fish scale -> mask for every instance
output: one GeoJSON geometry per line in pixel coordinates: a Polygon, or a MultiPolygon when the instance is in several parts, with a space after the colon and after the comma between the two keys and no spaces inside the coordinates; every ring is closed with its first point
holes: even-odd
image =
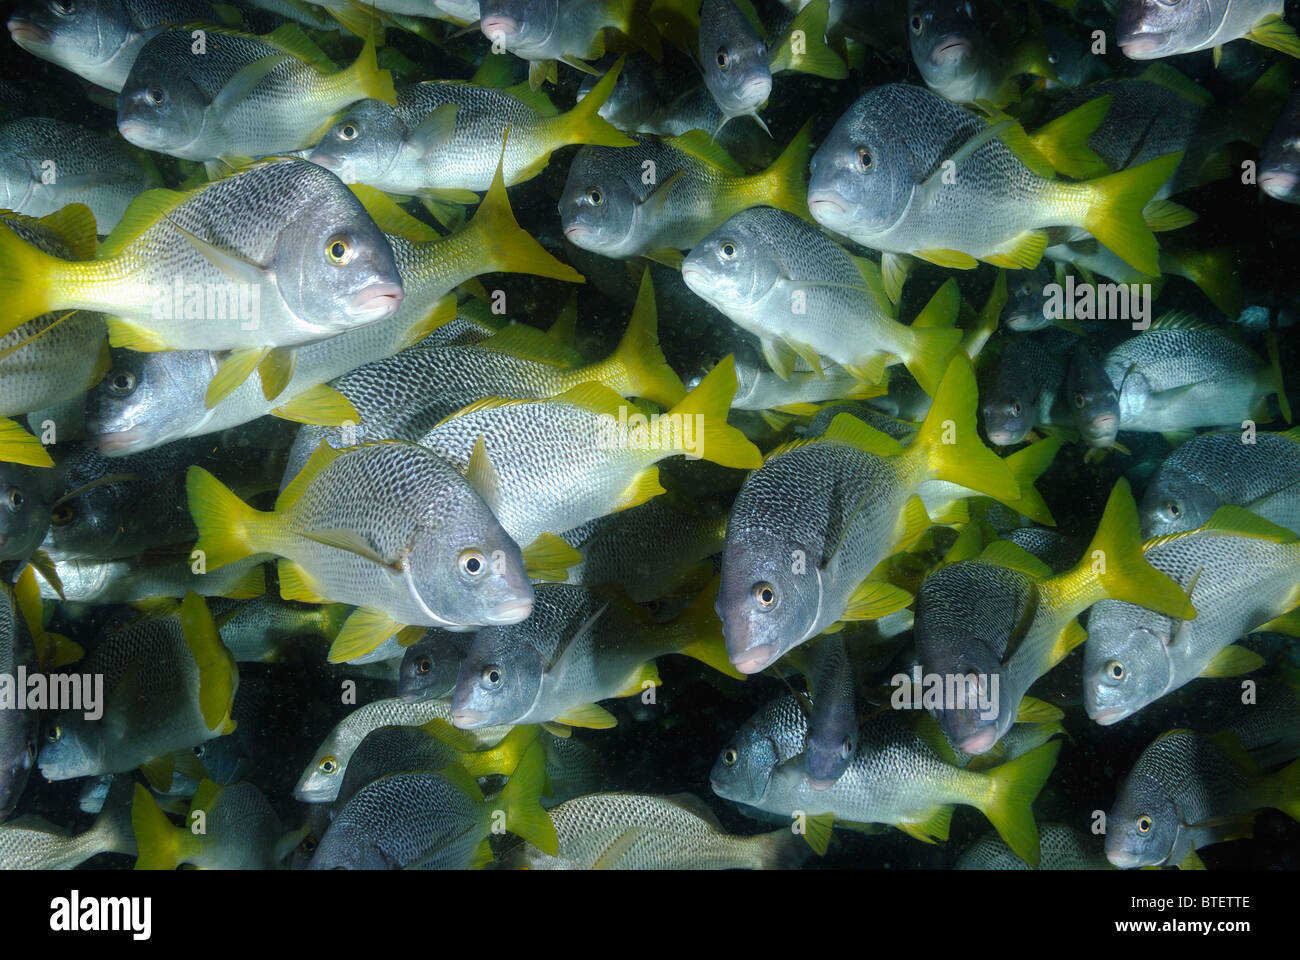
{"type": "MultiPolygon", "coordinates": [[[[0,712],[0,821],[4,820],[16,806],[26,784],[33,764],[29,751],[39,731],[40,713],[34,709],[18,710],[7,704],[0,712]]],[[[31,669],[36,668],[36,656],[28,628],[20,614],[13,596],[7,586],[0,586],[0,676],[16,678],[20,668],[31,669]]]]}

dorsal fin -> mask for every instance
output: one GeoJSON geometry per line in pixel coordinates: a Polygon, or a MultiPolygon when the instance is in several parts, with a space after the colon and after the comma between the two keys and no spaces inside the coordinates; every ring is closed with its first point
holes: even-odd
{"type": "Polygon", "coordinates": [[[322,440],[305,465],[280,494],[275,503],[275,511],[287,510],[292,507],[310,483],[314,481],[321,471],[343,452],[334,448],[326,440],[322,440]]]}
{"type": "Polygon", "coordinates": [[[710,138],[709,134],[701,130],[691,130],[679,136],[671,138],[665,141],[668,145],[732,176],[744,176],[744,170],[720,144],[710,138]]]}

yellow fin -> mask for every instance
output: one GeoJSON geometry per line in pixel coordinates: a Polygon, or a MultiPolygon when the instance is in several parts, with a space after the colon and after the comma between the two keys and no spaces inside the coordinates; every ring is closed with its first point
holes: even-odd
{"type": "Polygon", "coordinates": [[[582,554],[558,536],[548,533],[542,533],[522,551],[527,574],[530,579],[562,582],[567,579],[568,568],[582,561],[582,554]]]}
{"type": "Polygon", "coordinates": [[[540,802],[546,783],[544,746],[540,740],[535,740],[524,752],[496,802],[505,810],[505,828],[551,856],[558,854],[558,839],[553,821],[540,802]]]}
{"type": "Polygon", "coordinates": [[[1030,141],[1055,171],[1077,180],[1084,180],[1108,174],[1111,168],[1089,147],[1089,140],[1107,114],[1113,101],[1113,95],[1106,95],[1088,101],[1037,129],[1029,137],[1030,141]]]}
{"type": "Polygon", "coordinates": [[[652,466],[637,473],[633,479],[620,495],[619,502],[614,511],[620,511],[640,505],[665,492],[665,488],[660,484],[658,467],[652,466]]]}
{"type": "Polygon", "coordinates": [[[1166,232],[1183,228],[1197,221],[1198,215],[1188,208],[1168,199],[1150,201],[1143,209],[1143,220],[1152,232],[1166,232]]]}
{"type": "Polygon", "coordinates": [[[186,835],[170,821],[144,785],[137,783],[134,787],[134,793],[131,811],[131,821],[138,854],[135,866],[136,870],[174,870],[181,860],[180,839],[186,835]]]}
{"type": "Polygon", "coordinates": [[[623,688],[613,695],[617,698],[622,698],[639,695],[647,689],[645,685],[648,684],[652,687],[660,686],[662,682],[655,661],[650,661],[637,667],[623,688]]]}
{"type": "Polygon", "coordinates": [[[612,93],[623,66],[624,58],[620,57],[592,88],[590,92],[569,111],[557,117],[552,121],[557,147],[566,144],[591,144],[612,147],[634,146],[636,142],[618,131],[615,127],[599,115],[599,111],[612,93]]]}
{"type": "Polygon", "coordinates": [[[762,465],[762,457],[757,448],[738,430],[727,424],[727,417],[737,385],[733,355],[728,355],[713,368],[690,393],[670,409],[667,415],[670,419],[679,416],[683,427],[688,416],[703,427],[694,431],[692,449],[686,449],[684,430],[674,430],[675,451],[725,466],[743,469],[755,469],[762,465]]]}
{"type": "Polygon", "coordinates": [[[172,348],[160,333],[133,322],[118,317],[106,316],[105,321],[108,331],[110,345],[117,348],[128,349],[139,352],[163,352],[172,348]]]}
{"type": "Polygon", "coordinates": [[[1261,45],[1281,52],[1292,57],[1300,58],[1300,41],[1295,30],[1280,15],[1272,14],[1262,19],[1245,37],[1261,45]]]}
{"type": "Polygon", "coordinates": [[[95,257],[98,244],[97,229],[94,214],[84,203],[71,203],[41,218],[37,221],[55,234],[68,248],[75,260],[88,260],[95,257]]]}
{"type": "Polygon", "coordinates": [[[824,813],[804,816],[804,837],[809,846],[820,856],[824,856],[828,850],[833,830],[834,818],[833,813],[824,813]]]}
{"type": "Polygon", "coordinates": [[[326,440],[322,440],[302,468],[284,488],[276,499],[275,508],[277,512],[289,510],[298,499],[302,493],[342,451],[334,448],[326,440]]]}
{"type": "Polygon", "coordinates": [[[26,431],[15,421],[0,417],[0,461],[15,463],[37,467],[53,467],[53,461],[40,439],[26,431]]]}
{"type": "Polygon", "coordinates": [[[845,611],[841,616],[841,620],[862,620],[877,619],[902,609],[911,604],[914,598],[909,592],[886,582],[867,580],[858,585],[851,596],[845,611]]]}
{"type": "Polygon", "coordinates": [[[1049,723],[1063,719],[1064,713],[1058,708],[1036,698],[1026,696],[1022,698],[1016,719],[1016,723],[1049,723]]]}
{"type": "Polygon", "coordinates": [[[983,257],[984,261],[993,265],[1008,269],[1032,269],[1037,266],[1047,245],[1047,236],[1044,231],[1025,231],[1010,242],[1009,247],[1000,253],[983,257]]]}
{"type": "Polygon", "coordinates": [[[914,256],[933,264],[943,267],[966,270],[973,269],[978,266],[978,260],[970,255],[960,251],[943,249],[936,249],[932,250],[913,251],[914,256]]]}
{"type": "Polygon", "coordinates": [[[335,388],[327,384],[321,384],[293,397],[287,402],[275,408],[272,413],[280,418],[297,422],[327,426],[339,426],[346,422],[357,423],[360,418],[351,401],[335,388]]]}
{"type": "Polygon", "coordinates": [[[609,729],[617,725],[617,721],[610,713],[596,704],[586,704],[567,709],[564,714],[556,718],[557,722],[571,726],[595,729],[609,729]]]}
{"type": "Polygon", "coordinates": [[[1257,653],[1234,643],[1226,647],[1218,652],[1201,672],[1201,677],[1233,677],[1252,672],[1265,665],[1265,660],[1257,653]]]}
{"type": "Polygon", "coordinates": [[[988,545],[978,557],[980,562],[999,566],[1018,571],[1038,580],[1051,576],[1052,571],[1046,564],[1012,541],[999,540],[988,545]]]}
{"type": "Polygon", "coordinates": [[[895,824],[898,829],[923,842],[930,843],[947,842],[954,807],[950,805],[941,805],[923,814],[921,820],[895,824]]]}
{"type": "Polygon", "coordinates": [[[1003,839],[1016,855],[1032,867],[1038,867],[1040,856],[1038,832],[1031,806],[1054,767],[1061,745],[1061,741],[1055,740],[1036,748],[1016,759],[987,771],[989,795],[980,807],[1003,839]]]}
{"type": "Polygon", "coordinates": [[[288,387],[296,367],[297,351],[295,347],[279,347],[269,350],[258,366],[264,399],[274,400],[288,387]]]}
{"type": "Polygon", "coordinates": [[[400,236],[415,243],[435,242],[441,239],[441,235],[432,227],[410,215],[388,195],[373,187],[358,183],[347,186],[359,200],[376,225],[386,234],[400,236]]]}
{"type": "Polygon", "coordinates": [[[1047,526],[1055,526],[1055,520],[1041,495],[1033,484],[1043,474],[1053,461],[1063,442],[1059,436],[1052,436],[1028,445],[1005,458],[1005,462],[1018,483],[1020,491],[1019,499],[1007,504],[1018,512],[1037,523],[1047,526]]]}
{"type": "Polygon", "coordinates": [[[748,179],[760,182],[762,186],[763,203],[788,212],[812,223],[813,219],[807,207],[807,186],[804,174],[808,167],[811,144],[811,118],[801,128],[781,154],[766,170],[748,179]]]}
{"type": "Polygon", "coordinates": [[[190,590],[181,602],[180,617],[184,638],[198,668],[200,692],[199,702],[204,721],[210,730],[221,729],[223,733],[233,729],[230,713],[238,683],[238,669],[233,657],[223,644],[205,600],[190,590]]]}
{"type": "Polygon", "coordinates": [[[773,73],[789,70],[830,79],[845,79],[848,75],[848,70],[842,59],[825,43],[830,0],[812,0],[797,14],[784,35],[777,41],[769,55],[769,70],[773,73]],[[800,38],[799,50],[796,51],[794,40],[800,38]]]}
{"type": "Polygon", "coordinates": [[[381,611],[359,606],[347,619],[332,643],[327,660],[333,664],[354,659],[372,651],[405,627],[381,611]]]}
{"type": "Polygon", "coordinates": [[[225,358],[208,386],[205,397],[205,404],[210,409],[214,407],[239,387],[271,352],[271,347],[254,347],[231,351],[229,355],[225,358]]]}
{"type": "Polygon", "coordinates": [[[199,534],[194,550],[203,552],[206,570],[212,571],[261,551],[255,541],[265,516],[247,505],[209,472],[197,466],[188,469],[186,486],[189,508],[199,534]]]}
{"type": "Polygon", "coordinates": [[[1159,274],[1157,241],[1143,219],[1142,211],[1161,187],[1168,181],[1184,155],[1179,152],[1166,155],[1086,183],[1092,198],[1082,226],[1112,252],[1141,273],[1153,276],[1159,274]]]}

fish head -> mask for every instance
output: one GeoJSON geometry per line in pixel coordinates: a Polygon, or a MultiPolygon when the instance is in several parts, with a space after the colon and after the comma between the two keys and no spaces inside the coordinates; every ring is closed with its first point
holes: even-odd
{"type": "Polygon", "coordinates": [[[1117,42],[1124,54],[1132,59],[1141,60],[1156,59],[1194,49],[1202,42],[1209,39],[1225,14],[1229,0],[1121,0],[1117,28],[1117,42]]]}
{"type": "Polygon", "coordinates": [[[28,558],[40,544],[47,533],[50,515],[46,489],[46,481],[37,468],[6,462],[0,462],[0,561],[28,558]]]}
{"type": "Polygon", "coordinates": [[[114,543],[125,527],[114,483],[92,485],[81,492],[65,491],[76,495],[56,499],[49,513],[49,528],[43,545],[53,555],[62,558],[110,558],[114,543]]]}
{"type": "Polygon", "coordinates": [[[980,401],[981,420],[990,443],[996,446],[1010,446],[1023,442],[1035,424],[1035,411],[1033,402],[1024,391],[1016,389],[1013,385],[998,383],[984,393],[980,401]]]}
{"type": "Polygon", "coordinates": [[[33,0],[21,5],[10,18],[7,25],[12,38],[18,46],[36,56],[77,72],[105,64],[114,58],[129,41],[131,30],[129,15],[119,0],[33,0]]]}
{"type": "Polygon", "coordinates": [[[549,42],[559,26],[560,16],[560,0],[479,0],[480,27],[483,34],[495,44],[501,43],[506,50],[519,51],[543,47],[549,42]]]}
{"type": "Polygon", "coordinates": [[[57,715],[47,727],[37,760],[41,775],[48,780],[65,780],[102,773],[103,741],[95,725],[78,714],[64,712],[57,715]]]}
{"type": "Polygon", "coordinates": [[[1007,290],[1007,301],[1003,313],[1003,325],[1016,332],[1028,332],[1040,329],[1048,325],[1043,308],[1044,303],[1043,290],[1052,277],[1045,264],[1041,263],[1034,271],[1017,271],[1008,277],[1007,290]]]}
{"type": "Polygon", "coordinates": [[[588,147],[579,150],[573,159],[558,207],[564,237],[582,249],[610,256],[616,255],[631,238],[636,225],[640,198],[615,167],[604,162],[612,148],[588,147]]]}
{"type": "Polygon", "coordinates": [[[526,619],[532,611],[534,595],[521,550],[503,529],[488,506],[467,482],[449,483],[440,495],[440,503],[417,529],[408,564],[412,585],[420,601],[434,616],[452,626],[507,625],[526,619]]]}
{"type": "Polygon", "coordinates": [[[310,170],[319,170],[336,189],[323,188],[314,203],[305,205],[280,228],[270,266],[276,279],[278,294],[298,321],[323,336],[386,319],[397,311],[405,294],[389,242],[358,200],[336,177],[313,165],[304,164],[310,170]]]}
{"type": "Polygon", "coordinates": [[[1120,786],[1115,803],[1106,816],[1105,853],[1112,865],[1126,870],[1165,863],[1174,850],[1181,827],[1181,819],[1176,805],[1167,788],[1154,777],[1141,769],[1142,759],[1120,786]]]}
{"type": "Polygon", "coordinates": [[[0,822],[5,820],[15,808],[37,759],[39,746],[38,740],[39,726],[38,713],[28,710],[6,710],[0,717],[0,822]]]}
{"type": "Polygon", "coordinates": [[[1113,444],[1117,436],[1120,419],[1119,391],[1115,387],[1101,362],[1086,348],[1079,346],[1074,350],[1067,372],[1066,390],[1071,417],[1085,442],[1092,447],[1107,447],[1113,444]]]}
{"type": "Polygon", "coordinates": [[[729,525],[723,556],[720,587],[715,608],[722,622],[728,657],[740,672],[748,674],[763,670],[803,640],[814,627],[821,605],[821,579],[814,560],[804,564],[790,561],[792,556],[816,556],[816,552],[792,544],[782,550],[774,550],[770,535],[761,535],[751,540],[737,527],[729,525]]]}
{"type": "Polygon", "coordinates": [[[816,789],[824,789],[839,779],[857,751],[858,732],[855,724],[846,731],[841,728],[821,730],[810,728],[805,749],[806,774],[809,784],[816,789]]]}
{"type": "Polygon", "coordinates": [[[1300,94],[1296,94],[1282,113],[1262,147],[1260,156],[1258,182],[1262,191],[1275,199],[1293,203],[1300,203],[1300,94]]]}
{"type": "Polygon", "coordinates": [[[132,67],[118,99],[117,128],[122,137],[134,145],[157,152],[170,153],[182,150],[197,140],[202,133],[210,104],[208,97],[192,79],[174,66],[150,58],[140,57],[132,67]]]}
{"type": "Polygon", "coordinates": [[[908,7],[909,40],[914,61],[927,85],[933,88],[941,88],[966,79],[979,69],[979,54],[983,41],[982,31],[971,0],[910,0],[908,7]]]}
{"type": "Polygon", "coordinates": [[[329,129],[307,159],[328,169],[346,183],[378,183],[393,165],[408,132],[392,106],[379,100],[367,99],[351,104],[329,129]]]}
{"type": "MultiPolygon", "coordinates": [[[[634,55],[627,58],[611,93],[597,113],[620,129],[634,129],[653,115],[660,105],[658,90],[649,61],[643,56],[634,55]]],[[[586,75],[577,90],[577,100],[580,101],[588,95],[602,77],[594,75],[586,75]]]]}
{"type": "Polygon", "coordinates": [[[747,211],[734,217],[692,248],[681,267],[682,279],[694,293],[723,311],[742,311],[756,306],[769,292],[778,278],[778,264],[769,244],[754,229],[746,214],[757,211],[747,211]]]}
{"type": "Polygon", "coordinates": [[[1099,602],[1090,611],[1087,625],[1088,637],[1085,646],[1083,676],[1085,705],[1090,718],[1102,725],[1111,725],[1133,714],[1162,695],[1173,680],[1173,664],[1168,650],[1175,641],[1182,622],[1125,602],[1107,599],[1099,602]]]}
{"type": "Polygon", "coordinates": [[[927,679],[940,683],[939,705],[932,712],[952,744],[965,753],[980,754],[988,752],[1011,725],[1015,717],[1008,718],[1000,700],[1001,691],[1008,688],[1005,668],[991,646],[976,628],[945,631],[945,636],[929,640],[925,647],[934,652],[923,665],[927,679]]]}
{"type": "Polygon", "coordinates": [[[1219,499],[1212,489],[1180,471],[1162,472],[1149,484],[1140,508],[1143,536],[1156,537],[1197,529],[1206,523],[1220,505],[1219,499]]]}
{"type": "Polygon", "coordinates": [[[206,351],[167,351],[148,353],[120,350],[114,352],[114,363],[101,382],[89,391],[86,398],[85,440],[100,454],[107,457],[118,457],[152,448],[188,435],[190,430],[199,426],[208,415],[205,399],[206,388],[216,370],[213,355],[206,351]]]}
{"type": "Polygon", "coordinates": [[[324,832],[306,869],[311,870],[386,870],[395,869],[399,866],[375,841],[372,830],[367,828],[362,815],[364,811],[350,810],[350,804],[341,811],[324,832]]]}
{"type": "Polygon", "coordinates": [[[453,639],[456,635],[432,627],[422,639],[406,649],[399,673],[398,696],[407,701],[418,701],[449,696],[454,691],[461,661],[464,656],[463,643],[453,639]]]}
{"type": "Polygon", "coordinates": [[[817,222],[832,231],[856,238],[883,234],[901,219],[910,202],[914,188],[913,164],[910,152],[897,136],[892,134],[890,124],[881,122],[868,99],[873,95],[869,93],[857,101],[836,123],[811,160],[807,199],[810,211],[817,222]]]}
{"type": "Polygon", "coordinates": [[[539,695],[545,668],[537,649],[521,639],[517,630],[493,627],[478,631],[459,669],[451,705],[451,719],[454,726],[465,730],[496,724],[512,723],[528,714],[539,695]]]}
{"type": "Polygon", "coordinates": [[[343,755],[337,732],[331,732],[305,769],[293,791],[294,798],[305,803],[320,803],[333,801],[337,796],[345,775],[347,758],[343,755]]]}
{"type": "Polygon", "coordinates": [[[764,716],[761,712],[744,724],[720,751],[710,772],[710,782],[715,795],[740,803],[757,804],[766,793],[771,777],[782,761],[780,746],[762,722],[764,716]]]}
{"type": "Polygon", "coordinates": [[[768,65],[768,49],[746,18],[730,0],[705,0],[700,11],[699,44],[699,60],[705,84],[723,114],[730,117],[752,114],[769,98],[772,88],[772,75],[768,65]]]}

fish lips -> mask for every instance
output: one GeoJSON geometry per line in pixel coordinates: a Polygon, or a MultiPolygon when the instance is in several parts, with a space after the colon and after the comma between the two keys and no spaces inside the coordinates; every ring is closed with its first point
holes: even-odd
{"type": "Polygon", "coordinates": [[[972,54],[974,49],[973,44],[964,36],[957,34],[951,34],[941,38],[935,45],[930,55],[931,63],[938,67],[946,66],[961,62],[972,54]]]}
{"type": "Polygon", "coordinates": [[[376,322],[386,319],[396,313],[404,298],[404,291],[400,284],[382,282],[369,285],[352,296],[348,309],[348,315],[351,319],[366,322],[376,322]]]}
{"type": "Polygon", "coordinates": [[[13,16],[7,22],[6,26],[14,42],[25,49],[33,47],[47,47],[51,45],[51,33],[34,23],[18,16],[13,16]]]}
{"type": "Polygon", "coordinates": [[[1140,60],[1157,59],[1165,55],[1171,45],[1171,36],[1162,32],[1138,31],[1127,32],[1121,27],[1117,42],[1124,54],[1131,59],[1140,60]]]}
{"type": "Polygon", "coordinates": [[[849,202],[842,194],[832,188],[825,187],[810,189],[807,196],[808,207],[814,219],[821,225],[839,233],[847,233],[846,228],[851,226],[855,218],[855,205],[849,202]]]}
{"type": "Polygon", "coordinates": [[[1294,200],[1300,178],[1294,173],[1277,170],[1275,171],[1266,171],[1260,174],[1258,181],[1261,190],[1266,194],[1276,199],[1283,200],[1294,200]]]}

